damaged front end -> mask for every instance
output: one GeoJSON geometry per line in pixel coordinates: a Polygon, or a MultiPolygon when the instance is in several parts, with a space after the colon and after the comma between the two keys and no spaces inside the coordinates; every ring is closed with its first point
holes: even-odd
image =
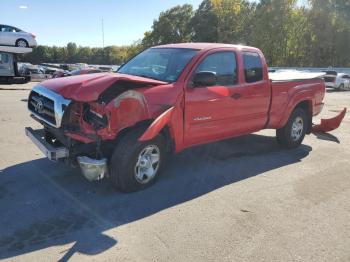
{"type": "Polygon", "coordinates": [[[106,126],[106,120],[95,116],[87,109],[83,110],[84,106],[74,102],[70,102],[66,109],[60,126],[53,126],[49,121],[45,121],[47,118],[42,114],[35,113],[31,116],[43,125],[43,129],[34,130],[28,127],[25,130],[26,134],[32,141],[44,154],[47,158],[53,161],[58,161],[67,163],[73,166],[79,165],[85,178],[90,181],[102,179],[107,173],[108,167],[107,165],[106,151],[102,146],[101,139],[97,134],[96,131],[106,126]],[[81,125],[83,121],[87,121],[85,129],[87,129],[87,126],[91,128],[91,134],[84,132],[81,125]]]}
{"type": "Polygon", "coordinates": [[[145,88],[153,85],[146,83],[127,81],[124,80],[113,83],[107,88],[91,96],[92,101],[80,100],[73,98],[65,98],[59,93],[41,85],[34,87],[28,98],[28,108],[33,118],[44,126],[44,129],[35,130],[28,128],[25,129],[26,134],[41,151],[52,161],[63,161],[74,166],[79,165],[84,176],[90,181],[99,180],[108,175],[108,161],[115,147],[117,135],[120,131],[137,123],[149,117],[147,104],[142,93],[133,90],[130,88],[145,88]]]}
{"type": "Polygon", "coordinates": [[[29,97],[28,107],[32,114],[32,117],[43,125],[44,129],[35,130],[28,128],[25,129],[26,134],[32,141],[44,154],[49,159],[53,161],[63,161],[74,166],[79,165],[85,178],[90,181],[102,179],[107,173],[108,168],[106,155],[108,154],[108,150],[104,144],[102,146],[102,135],[108,136],[109,119],[106,114],[92,104],[72,101],[63,98],[58,94],[39,86],[34,88],[29,97]],[[60,108],[55,108],[59,104],[60,108]]]}
{"type": "Polygon", "coordinates": [[[66,99],[54,92],[41,86],[38,86],[33,88],[28,100],[28,107],[33,118],[42,124],[45,128],[37,130],[30,128],[25,129],[26,134],[32,141],[44,154],[49,159],[53,161],[63,161],[74,166],[79,165],[84,176],[90,181],[102,179],[107,173],[108,168],[106,155],[108,150],[105,145],[102,145],[102,136],[105,137],[109,135],[109,119],[104,111],[93,103],[86,103],[78,102],[66,99]]]}

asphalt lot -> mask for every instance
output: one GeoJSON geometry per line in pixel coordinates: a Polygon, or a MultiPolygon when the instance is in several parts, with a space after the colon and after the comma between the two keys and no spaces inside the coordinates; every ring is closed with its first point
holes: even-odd
{"type": "MultiPolygon", "coordinates": [[[[81,176],[78,170],[48,161],[24,134],[24,126],[40,127],[29,116],[25,106],[29,90],[5,90],[14,88],[27,89],[32,85],[28,84],[24,86],[0,86],[0,259],[22,261],[77,261],[84,260],[107,261],[315,261],[350,261],[350,114],[347,115],[341,127],[326,136],[309,135],[297,150],[284,150],[279,147],[274,138],[274,131],[268,130],[256,134],[189,149],[173,157],[158,183],[143,191],[130,194],[117,193],[106,181],[90,183],[81,176]]],[[[346,105],[350,110],[350,92],[328,92],[322,116],[334,116],[346,105]]]]}

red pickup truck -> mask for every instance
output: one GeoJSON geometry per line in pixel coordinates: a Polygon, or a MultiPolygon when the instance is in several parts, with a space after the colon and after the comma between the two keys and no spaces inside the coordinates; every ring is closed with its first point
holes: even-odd
{"type": "Polygon", "coordinates": [[[187,43],[158,46],[145,50],[120,67],[117,73],[101,73],[75,76],[45,81],[34,87],[29,95],[28,108],[33,118],[43,124],[43,129],[37,130],[26,128],[26,133],[50,160],[79,164],[85,177],[91,180],[101,179],[106,175],[114,185],[122,191],[130,192],[144,188],[156,180],[167,155],[192,146],[243,135],[265,129],[276,129],[277,141],[286,148],[293,148],[301,144],[305,135],[311,133],[312,117],[321,112],[325,90],[324,80],[317,77],[293,77],[279,75],[273,79],[269,78],[268,70],[263,53],[257,48],[237,45],[200,43],[187,43]]]}

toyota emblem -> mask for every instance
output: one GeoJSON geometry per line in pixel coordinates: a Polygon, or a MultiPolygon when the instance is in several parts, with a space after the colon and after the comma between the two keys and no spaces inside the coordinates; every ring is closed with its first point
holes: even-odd
{"type": "Polygon", "coordinates": [[[35,106],[35,111],[39,112],[37,113],[42,113],[42,112],[44,108],[44,104],[42,100],[40,100],[42,99],[38,100],[35,106]]]}

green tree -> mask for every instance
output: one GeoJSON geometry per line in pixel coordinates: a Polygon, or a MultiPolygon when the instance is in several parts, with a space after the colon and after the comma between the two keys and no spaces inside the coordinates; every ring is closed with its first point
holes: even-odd
{"type": "Polygon", "coordinates": [[[152,31],[146,32],[142,43],[145,47],[162,44],[183,42],[187,42],[191,40],[191,35],[190,22],[193,16],[193,9],[191,5],[186,4],[181,6],[176,6],[164,12],[161,12],[159,18],[153,22],[152,31]]]}
{"type": "Polygon", "coordinates": [[[212,0],[213,9],[217,17],[218,22],[217,27],[217,37],[218,42],[229,43],[247,43],[250,31],[250,27],[251,19],[254,14],[255,9],[255,5],[251,4],[247,1],[243,0],[212,0]]]}
{"type": "Polygon", "coordinates": [[[216,14],[211,0],[204,0],[196,11],[193,17],[190,22],[190,26],[192,31],[193,31],[192,36],[192,40],[195,42],[214,42],[218,41],[218,18],[216,14]]]}
{"type": "Polygon", "coordinates": [[[89,63],[89,60],[91,56],[91,48],[89,47],[78,47],[75,53],[74,54],[74,59],[75,63],[89,63]]]}
{"type": "Polygon", "coordinates": [[[78,49],[76,44],[71,42],[67,44],[67,51],[68,61],[66,62],[73,63],[76,59],[75,57],[77,53],[77,49],[78,49]]]}
{"type": "Polygon", "coordinates": [[[288,40],[293,26],[293,17],[297,0],[262,0],[257,6],[254,19],[254,22],[250,38],[251,40],[251,44],[261,49],[264,53],[270,65],[279,66],[285,66],[285,62],[289,51],[287,47],[288,45],[288,40]]]}

